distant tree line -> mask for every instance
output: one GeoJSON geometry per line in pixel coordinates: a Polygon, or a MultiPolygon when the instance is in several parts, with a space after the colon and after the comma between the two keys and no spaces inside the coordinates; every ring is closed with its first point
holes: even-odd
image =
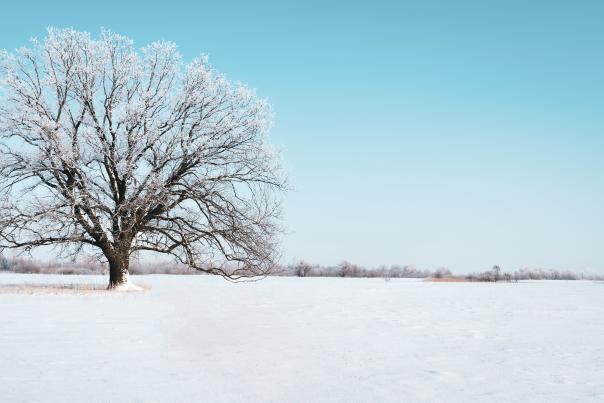
{"type": "Polygon", "coordinates": [[[493,270],[470,274],[463,277],[470,281],[495,282],[501,281],[514,282],[521,280],[593,280],[604,281],[604,274],[590,274],[548,269],[529,269],[525,268],[511,272],[503,272],[499,266],[494,266],[493,270]]]}
{"type": "MultiPolygon", "coordinates": [[[[72,262],[58,262],[54,261],[42,262],[30,259],[20,258],[10,258],[0,255],[0,271],[20,273],[49,274],[78,275],[106,275],[108,272],[108,267],[95,259],[72,262]]],[[[161,262],[157,262],[143,263],[135,261],[131,262],[130,273],[139,275],[150,274],[202,274],[201,272],[191,269],[182,264],[161,262]]]]}
{"type": "Polygon", "coordinates": [[[401,266],[399,265],[393,265],[389,267],[382,265],[375,268],[368,268],[346,261],[341,262],[338,266],[325,266],[316,264],[312,264],[305,261],[299,261],[299,262],[282,267],[274,273],[274,275],[281,276],[314,277],[340,277],[363,278],[425,278],[434,277],[441,278],[453,275],[449,269],[441,268],[435,270],[419,269],[412,265],[401,266]]]}
{"type": "MultiPolygon", "coordinates": [[[[346,261],[334,266],[327,266],[311,263],[302,260],[295,263],[274,268],[272,276],[302,277],[383,278],[387,280],[394,278],[420,278],[453,279],[481,282],[516,282],[522,280],[595,280],[604,281],[604,274],[590,274],[548,269],[522,269],[511,272],[503,272],[499,266],[495,266],[490,270],[464,275],[456,275],[447,268],[438,268],[433,270],[417,268],[413,265],[396,265],[388,266],[382,265],[375,268],[368,268],[346,261]]],[[[0,255],[0,271],[23,273],[58,274],[107,274],[108,268],[95,259],[75,262],[41,262],[30,259],[14,257],[7,257],[0,255]]],[[[189,268],[185,265],[172,262],[144,262],[136,260],[130,263],[130,273],[139,275],[150,274],[173,274],[186,275],[203,273],[189,268]]]]}
{"type": "Polygon", "coordinates": [[[412,265],[403,266],[395,265],[388,267],[384,265],[370,269],[345,261],[336,266],[323,266],[309,263],[305,261],[301,261],[284,267],[275,275],[306,277],[336,277],[389,278],[416,278],[459,279],[471,281],[489,282],[529,280],[597,280],[604,281],[604,274],[589,274],[549,269],[522,269],[512,272],[503,272],[499,266],[494,266],[491,270],[465,275],[455,275],[447,268],[438,268],[434,270],[418,269],[412,265]]]}

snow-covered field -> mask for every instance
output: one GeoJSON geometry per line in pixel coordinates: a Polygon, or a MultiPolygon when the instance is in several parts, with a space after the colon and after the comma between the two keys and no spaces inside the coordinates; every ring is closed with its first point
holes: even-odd
{"type": "MultiPolygon", "coordinates": [[[[0,401],[7,402],[415,402],[604,402],[604,284],[595,282],[522,282],[517,284],[433,283],[410,280],[306,278],[270,278],[256,283],[234,284],[207,276],[156,276],[132,277],[137,283],[151,286],[151,291],[115,294],[102,292],[17,294],[0,292],[0,401]]],[[[105,277],[0,274],[0,283],[106,283],[105,277]]]]}

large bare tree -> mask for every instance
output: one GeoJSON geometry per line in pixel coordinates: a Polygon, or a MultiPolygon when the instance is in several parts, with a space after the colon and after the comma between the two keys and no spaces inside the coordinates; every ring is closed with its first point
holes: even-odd
{"type": "Polygon", "coordinates": [[[130,256],[143,250],[166,254],[195,269],[233,279],[267,274],[273,265],[278,231],[279,203],[285,185],[277,156],[267,142],[266,134],[271,122],[271,107],[245,86],[232,84],[209,66],[204,56],[184,65],[174,43],[156,42],[136,52],[130,39],[104,30],[98,39],[72,29],[50,29],[44,41],[32,40],[31,47],[0,54],[0,247],[29,249],[52,244],[63,254],[71,255],[95,247],[108,263],[110,275],[109,288],[127,286],[130,256]]]}

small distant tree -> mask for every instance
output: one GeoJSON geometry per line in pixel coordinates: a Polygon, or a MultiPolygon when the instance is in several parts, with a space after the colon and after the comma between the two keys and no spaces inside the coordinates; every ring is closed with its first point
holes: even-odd
{"type": "Polygon", "coordinates": [[[0,256],[0,271],[7,271],[11,269],[11,266],[8,259],[5,257],[1,255],[0,256]]]}
{"type": "Polygon", "coordinates": [[[294,272],[296,276],[301,277],[307,277],[310,273],[312,269],[312,265],[304,261],[299,261],[294,267],[294,272]]]}
{"type": "Polygon", "coordinates": [[[501,280],[501,270],[500,266],[496,265],[494,265],[492,270],[493,274],[493,281],[497,282],[497,281],[501,280]]]}
{"type": "Polygon", "coordinates": [[[94,248],[109,264],[109,288],[128,285],[130,255],[144,251],[170,255],[179,262],[197,270],[234,279],[269,274],[274,263],[279,214],[279,193],[286,188],[277,156],[271,149],[265,135],[271,123],[271,107],[244,85],[234,85],[208,65],[204,56],[184,65],[174,43],[155,42],[138,52],[129,38],[105,31],[95,40],[89,34],[71,29],[50,29],[44,42],[33,40],[31,48],[22,48],[13,53],[1,52],[0,61],[0,247],[30,249],[44,245],[59,246],[59,252],[70,255],[79,253],[83,248],[94,248]]]}
{"type": "Polygon", "coordinates": [[[366,269],[358,265],[351,263],[347,261],[342,261],[338,267],[338,273],[340,277],[367,277],[366,269]]]}

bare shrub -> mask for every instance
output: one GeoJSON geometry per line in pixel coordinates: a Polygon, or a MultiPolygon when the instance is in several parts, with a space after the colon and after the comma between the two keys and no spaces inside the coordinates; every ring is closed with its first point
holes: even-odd
{"type": "Polygon", "coordinates": [[[434,273],[432,277],[437,278],[448,278],[453,276],[452,272],[447,268],[438,268],[434,273]]]}

